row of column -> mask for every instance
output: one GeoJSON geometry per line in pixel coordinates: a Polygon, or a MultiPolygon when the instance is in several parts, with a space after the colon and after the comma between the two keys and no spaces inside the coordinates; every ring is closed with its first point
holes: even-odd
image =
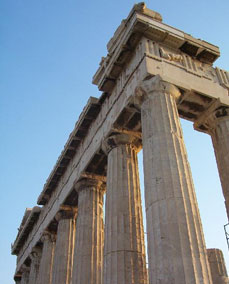
{"type": "MultiPolygon", "coordinates": [[[[104,183],[94,179],[84,179],[77,183],[76,189],[78,193],[78,208],[63,207],[57,215],[58,227],[56,239],[47,232],[43,235],[43,251],[39,259],[40,252],[36,251],[32,252],[30,272],[24,271],[20,283],[39,284],[146,284],[156,284],[213,283],[210,271],[201,222],[181,127],[176,103],[180,96],[179,90],[174,86],[161,80],[158,75],[144,82],[137,88],[135,98],[135,105],[141,110],[145,189],[148,253],[148,273],[146,266],[141,198],[137,160],[138,140],[134,135],[119,133],[109,136],[104,143],[103,148],[108,156],[105,220],[105,231],[103,227],[103,195],[105,191],[104,183]]],[[[229,169],[229,162],[220,151],[217,155],[217,161],[223,168],[227,164],[229,169]]],[[[219,140],[215,142],[218,150],[219,140]]]]}

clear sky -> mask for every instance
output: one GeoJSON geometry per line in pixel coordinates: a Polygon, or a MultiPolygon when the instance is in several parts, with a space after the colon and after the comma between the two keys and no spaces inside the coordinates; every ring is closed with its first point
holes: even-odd
{"type": "MultiPolygon", "coordinates": [[[[0,184],[0,231],[0,258],[1,284],[12,284],[15,267],[16,257],[10,255],[10,245],[14,240],[26,207],[32,207],[36,205],[37,198],[82,110],[90,96],[101,96],[96,86],[92,85],[92,78],[99,65],[101,57],[106,55],[106,44],[123,18],[127,16],[135,1],[127,0],[99,0],[95,1],[51,0],[0,0],[0,7],[0,158],[0,171],[1,175],[0,184]]],[[[182,122],[184,134],[198,199],[203,225],[207,247],[221,248],[229,265],[229,260],[223,227],[227,222],[223,198],[210,137],[192,130],[192,123],[182,122]]],[[[229,0],[223,0],[218,1],[208,0],[176,1],[164,0],[159,1],[145,1],[148,7],[161,13],[164,22],[197,37],[219,46],[221,51],[221,58],[217,60],[216,65],[229,71],[229,45],[228,28],[229,0]]]]}

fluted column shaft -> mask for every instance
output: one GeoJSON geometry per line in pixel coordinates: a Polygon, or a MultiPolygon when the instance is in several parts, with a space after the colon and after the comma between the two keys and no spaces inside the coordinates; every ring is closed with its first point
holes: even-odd
{"type": "Polygon", "coordinates": [[[47,232],[44,233],[41,239],[41,240],[43,243],[42,255],[41,258],[39,271],[38,278],[38,284],[44,284],[42,283],[51,284],[52,282],[52,277],[53,259],[54,255],[55,245],[56,236],[47,231],[47,232]]]}
{"type": "Polygon", "coordinates": [[[30,270],[29,279],[29,284],[37,284],[38,275],[39,271],[40,262],[41,254],[41,249],[36,247],[36,248],[33,249],[30,256],[31,260],[30,270]]]}
{"type": "Polygon", "coordinates": [[[144,237],[139,179],[137,156],[136,150],[132,143],[132,139],[129,135],[120,134],[107,138],[106,144],[108,155],[107,184],[106,202],[105,225],[105,239],[104,262],[104,284],[143,284],[147,283],[147,278],[145,256],[144,237]]]}
{"type": "Polygon", "coordinates": [[[227,117],[223,119],[219,119],[215,125],[215,128],[210,132],[215,153],[218,169],[222,187],[225,200],[225,204],[227,212],[228,218],[229,221],[229,116],[227,116],[227,117]]]}
{"type": "Polygon", "coordinates": [[[102,284],[103,253],[104,243],[103,202],[104,188],[103,183],[99,181],[91,179],[83,179],[76,186],[78,193],[78,212],[76,225],[75,246],[73,270],[73,277],[72,284],[102,284]]]}
{"type": "Polygon", "coordinates": [[[224,106],[218,107],[220,106],[216,104],[216,105],[213,109],[202,114],[202,116],[195,122],[194,126],[197,130],[201,131],[200,124],[204,128],[205,132],[211,135],[213,145],[217,163],[220,178],[223,191],[228,218],[229,220],[229,108],[224,106]]]}
{"type": "Polygon", "coordinates": [[[226,268],[222,251],[218,249],[207,249],[209,263],[212,277],[213,284],[229,284],[229,279],[228,277],[226,268]]]}
{"type": "Polygon", "coordinates": [[[179,90],[173,85],[163,82],[159,76],[156,76],[143,82],[140,88],[137,88],[136,94],[142,104],[141,108],[144,169],[145,194],[148,246],[150,284],[162,283],[165,284],[203,283],[207,284],[212,283],[210,274],[201,222],[190,169],[188,161],[181,127],[176,104],[176,100],[180,95],[179,90]]]}
{"type": "Polygon", "coordinates": [[[76,212],[73,208],[63,208],[58,214],[56,218],[58,220],[58,224],[56,244],[54,258],[53,267],[52,284],[68,284],[71,282],[72,274],[73,252],[74,246],[75,226],[76,212]]]}
{"type": "Polygon", "coordinates": [[[29,267],[27,267],[24,265],[23,264],[22,271],[21,280],[21,284],[28,284],[29,282],[29,277],[30,271],[29,267]]]}

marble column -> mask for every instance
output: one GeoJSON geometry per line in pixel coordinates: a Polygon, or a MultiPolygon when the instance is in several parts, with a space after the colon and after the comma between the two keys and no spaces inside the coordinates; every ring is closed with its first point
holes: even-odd
{"type": "Polygon", "coordinates": [[[105,222],[105,239],[104,262],[104,284],[143,284],[147,283],[147,278],[145,254],[144,237],[142,214],[141,198],[139,180],[137,154],[137,150],[133,143],[135,139],[133,136],[125,134],[116,134],[107,138],[103,148],[108,154],[107,183],[105,222]]]}
{"type": "Polygon", "coordinates": [[[45,231],[42,236],[41,240],[43,244],[42,253],[41,258],[39,271],[38,278],[38,284],[44,284],[42,283],[51,284],[52,282],[52,272],[54,253],[55,247],[56,235],[50,232],[46,231],[45,231]]]}
{"type": "Polygon", "coordinates": [[[136,90],[136,101],[141,109],[143,152],[145,191],[145,196],[147,228],[149,266],[149,276],[151,284],[158,283],[168,284],[201,283],[207,284],[212,283],[200,217],[192,179],[179,118],[176,103],[180,96],[179,90],[174,86],[165,82],[158,75],[142,82],[140,86],[136,90]]]}
{"type": "Polygon", "coordinates": [[[21,284],[28,284],[29,282],[30,268],[24,264],[23,263],[21,270],[22,275],[21,276],[21,284]]]}
{"type": "Polygon", "coordinates": [[[229,284],[229,279],[227,273],[224,259],[222,251],[218,249],[207,249],[209,263],[212,277],[213,284],[229,284]]]}
{"type": "Polygon", "coordinates": [[[29,280],[29,284],[37,284],[37,280],[38,276],[40,263],[41,253],[41,249],[38,247],[34,247],[30,255],[31,261],[30,269],[29,280]]]}
{"type": "Polygon", "coordinates": [[[78,212],[76,225],[75,246],[73,268],[73,277],[72,284],[102,284],[103,253],[104,243],[104,232],[103,209],[103,198],[105,187],[103,182],[95,179],[84,179],[77,183],[76,188],[78,192],[78,212]]]}
{"type": "Polygon", "coordinates": [[[204,127],[204,131],[211,135],[213,145],[215,153],[219,174],[223,191],[228,218],[229,221],[229,108],[224,106],[218,107],[214,110],[205,112],[200,119],[194,125],[195,129],[202,131],[198,128],[200,123],[204,127]]]}
{"type": "Polygon", "coordinates": [[[55,251],[53,265],[52,284],[70,284],[72,279],[72,268],[73,260],[74,242],[75,230],[76,212],[77,214],[76,208],[69,207],[64,205],[57,214],[56,218],[58,222],[57,234],[55,251]]]}

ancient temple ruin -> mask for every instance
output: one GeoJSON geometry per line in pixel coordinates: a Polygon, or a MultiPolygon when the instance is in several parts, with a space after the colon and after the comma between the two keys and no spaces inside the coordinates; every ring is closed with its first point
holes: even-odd
{"type": "Polygon", "coordinates": [[[229,216],[229,73],[212,65],[220,55],[218,47],[189,35],[163,23],[161,15],[147,8],[143,2],[134,6],[127,18],[123,21],[107,45],[108,53],[101,61],[93,81],[103,93],[100,98],[90,97],[37,201],[38,206],[26,210],[17,236],[12,248],[12,254],[17,255],[17,264],[14,279],[19,284],[134,284],[214,284],[229,283],[222,253],[219,249],[206,250],[205,242],[192,177],[188,161],[179,117],[192,121],[195,129],[210,135],[213,143],[227,211],[229,216]],[[147,234],[148,245],[145,249],[137,154],[143,148],[147,234]],[[105,213],[102,204],[106,194],[105,213]],[[148,267],[146,263],[146,248],[148,253],[148,267]]]}

